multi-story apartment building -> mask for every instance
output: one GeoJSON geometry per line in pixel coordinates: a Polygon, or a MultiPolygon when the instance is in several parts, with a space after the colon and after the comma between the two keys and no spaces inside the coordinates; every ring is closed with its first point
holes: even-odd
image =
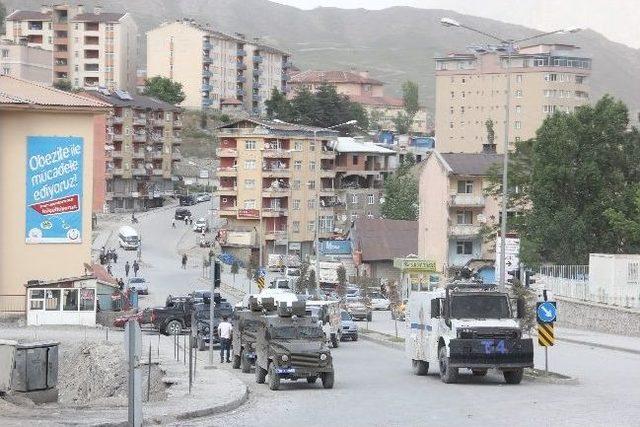
{"type": "Polygon", "coordinates": [[[498,224],[500,218],[498,201],[494,198],[485,196],[483,191],[488,185],[487,175],[491,167],[502,162],[502,155],[479,153],[441,153],[435,151],[424,161],[419,180],[419,227],[418,254],[421,259],[435,260],[438,272],[448,273],[451,269],[458,269],[475,260],[495,261],[495,251],[494,244],[486,242],[481,234],[484,225],[488,227],[498,224]]]}
{"type": "Polygon", "coordinates": [[[97,6],[92,13],[86,13],[81,5],[60,4],[53,6],[43,6],[40,11],[17,10],[6,17],[6,37],[17,43],[25,39],[28,45],[52,51],[53,81],[68,79],[73,87],[86,89],[102,86],[112,89],[124,89],[131,90],[135,88],[137,47],[137,26],[130,13],[116,13],[104,12],[97,6]]]}
{"type": "MultiPolygon", "coordinates": [[[[436,58],[436,115],[435,128],[439,152],[481,152],[487,142],[486,121],[491,119],[494,123],[495,143],[499,152],[503,150],[507,82],[506,73],[507,57],[505,53],[486,52],[482,53],[456,53],[436,58]]],[[[509,134],[510,143],[534,137],[544,118],[556,111],[571,112],[578,106],[589,102],[589,90],[587,83],[591,68],[591,59],[580,53],[577,46],[560,44],[540,44],[520,48],[511,58],[511,90],[509,134]]]]}
{"type": "Polygon", "coordinates": [[[339,137],[334,149],[336,153],[335,164],[336,177],[335,182],[335,190],[336,198],[330,202],[334,205],[336,217],[336,227],[346,233],[354,221],[359,218],[380,219],[380,208],[383,198],[383,182],[386,176],[391,172],[395,163],[391,158],[396,156],[396,152],[392,150],[378,146],[372,142],[348,137],[339,137]]]}
{"type": "Polygon", "coordinates": [[[120,91],[112,92],[102,90],[86,92],[91,96],[112,106],[113,112],[106,122],[107,143],[105,155],[106,182],[105,205],[106,212],[137,211],[156,206],[161,206],[164,197],[173,195],[172,165],[182,159],[179,149],[181,142],[181,109],[165,102],[147,96],[135,95],[120,91]]]}
{"type": "Polygon", "coordinates": [[[249,39],[238,33],[233,36],[216,31],[207,26],[186,19],[164,24],[147,32],[147,73],[149,77],[160,76],[169,78],[182,84],[186,97],[182,107],[197,109],[206,108],[220,109],[222,101],[234,99],[241,101],[244,109],[252,114],[261,114],[264,109],[264,103],[269,97],[273,87],[286,92],[288,75],[287,70],[291,65],[288,53],[262,43],[257,39],[249,39]]]}
{"type": "Polygon", "coordinates": [[[219,145],[216,154],[219,159],[218,178],[219,216],[227,220],[227,230],[258,230],[262,227],[258,240],[264,245],[265,253],[285,253],[287,245],[304,256],[311,253],[317,227],[319,240],[333,237],[334,229],[335,171],[334,167],[335,153],[332,149],[338,132],[325,129],[257,119],[244,119],[218,128],[219,145]]]}
{"type": "Polygon", "coordinates": [[[0,74],[7,75],[17,78],[36,82],[48,85],[52,85],[52,52],[41,48],[28,46],[26,42],[17,43],[7,40],[0,40],[0,74]]]}
{"type": "MultiPolygon", "coordinates": [[[[370,77],[367,71],[354,72],[350,71],[324,71],[308,70],[291,74],[289,82],[289,90],[288,94],[290,98],[294,96],[296,92],[302,89],[307,89],[313,92],[320,86],[324,84],[329,84],[335,87],[337,92],[347,96],[352,101],[362,105],[369,115],[372,121],[375,121],[378,126],[384,129],[395,130],[395,125],[392,120],[405,109],[403,99],[384,95],[384,82],[370,77]]],[[[421,107],[414,119],[412,127],[412,132],[427,132],[427,110],[421,107]]]]}

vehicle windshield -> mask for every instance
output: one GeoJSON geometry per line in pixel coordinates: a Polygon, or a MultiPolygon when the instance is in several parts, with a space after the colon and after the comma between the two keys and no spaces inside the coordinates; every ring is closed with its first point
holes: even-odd
{"type": "Polygon", "coordinates": [[[312,326],[305,326],[301,327],[297,326],[283,326],[279,327],[272,327],[270,331],[272,339],[282,339],[286,340],[299,339],[324,339],[324,333],[321,328],[312,326]]]}
{"type": "Polygon", "coordinates": [[[384,296],[382,294],[374,292],[374,293],[371,294],[371,298],[376,299],[384,299],[384,296]]]}
{"type": "Polygon", "coordinates": [[[132,278],[128,280],[130,281],[128,282],[133,283],[144,283],[146,280],[143,278],[132,278]]]}
{"type": "Polygon", "coordinates": [[[459,319],[464,318],[498,319],[507,318],[511,318],[510,313],[508,300],[506,296],[502,295],[482,295],[474,294],[472,295],[457,295],[452,297],[451,302],[451,317],[459,319]]]}
{"type": "Polygon", "coordinates": [[[352,320],[352,319],[351,315],[347,312],[342,312],[341,315],[341,320],[352,320]]]}
{"type": "Polygon", "coordinates": [[[138,240],[138,236],[124,236],[123,239],[125,242],[130,243],[138,243],[139,239],[138,240]]]}

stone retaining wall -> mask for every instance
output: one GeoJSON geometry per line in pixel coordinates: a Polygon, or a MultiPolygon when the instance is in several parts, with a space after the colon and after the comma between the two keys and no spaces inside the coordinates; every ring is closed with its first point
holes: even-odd
{"type": "Polygon", "coordinates": [[[640,311],[601,304],[558,297],[556,297],[558,309],[558,320],[557,325],[561,327],[581,329],[621,335],[634,336],[640,336],[640,311]]]}

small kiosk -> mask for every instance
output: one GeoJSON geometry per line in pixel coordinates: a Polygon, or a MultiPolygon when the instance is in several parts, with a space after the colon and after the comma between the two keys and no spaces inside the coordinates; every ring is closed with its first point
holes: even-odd
{"type": "Polygon", "coordinates": [[[27,289],[27,325],[77,325],[96,326],[96,297],[97,278],[91,275],[67,278],[51,281],[31,281],[25,285],[27,289]]]}

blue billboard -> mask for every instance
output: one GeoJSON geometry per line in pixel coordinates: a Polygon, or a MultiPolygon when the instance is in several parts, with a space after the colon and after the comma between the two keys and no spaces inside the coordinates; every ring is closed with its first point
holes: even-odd
{"type": "Polygon", "coordinates": [[[323,254],[328,255],[347,255],[351,254],[351,242],[348,240],[327,240],[321,242],[321,246],[320,249],[323,254]]]}
{"type": "Polygon", "coordinates": [[[79,137],[63,137],[29,136],[27,140],[26,191],[26,221],[25,234],[26,242],[31,244],[48,243],[81,243],[82,239],[83,139],[79,137]]]}

